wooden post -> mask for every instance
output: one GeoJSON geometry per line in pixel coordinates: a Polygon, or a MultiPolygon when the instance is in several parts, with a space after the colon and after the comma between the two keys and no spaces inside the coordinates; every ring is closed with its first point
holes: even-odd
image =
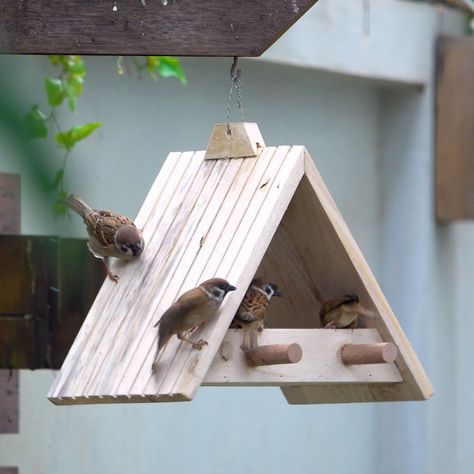
{"type": "Polygon", "coordinates": [[[340,351],[341,359],[344,365],[372,364],[389,363],[394,362],[398,354],[398,350],[394,343],[378,343],[374,344],[346,344],[342,346],[340,351]]]}
{"type": "MultiPolygon", "coordinates": [[[[0,173],[0,234],[19,234],[21,230],[20,195],[20,176],[12,174],[0,173]]],[[[0,433],[19,433],[19,370],[0,370],[0,433]]],[[[16,467],[0,467],[0,474],[16,474],[18,471],[16,467]]]]}
{"type": "Polygon", "coordinates": [[[284,364],[290,364],[299,362],[302,358],[303,353],[300,345],[296,343],[289,344],[276,344],[259,346],[257,352],[245,352],[247,363],[252,367],[269,365],[284,364]]]}

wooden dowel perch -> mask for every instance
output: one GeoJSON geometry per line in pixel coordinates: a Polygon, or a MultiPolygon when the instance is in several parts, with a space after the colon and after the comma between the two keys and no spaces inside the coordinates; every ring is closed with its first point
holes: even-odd
{"type": "Polygon", "coordinates": [[[290,364],[299,362],[302,358],[303,353],[300,345],[296,343],[289,344],[276,344],[259,346],[257,352],[245,352],[247,362],[251,367],[280,364],[290,364]]]}
{"type": "Polygon", "coordinates": [[[371,364],[390,363],[394,362],[398,354],[398,350],[395,344],[391,343],[375,343],[373,344],[349,344],[343,345],[340,352],[342,361],[344,365],[371,364]]]}

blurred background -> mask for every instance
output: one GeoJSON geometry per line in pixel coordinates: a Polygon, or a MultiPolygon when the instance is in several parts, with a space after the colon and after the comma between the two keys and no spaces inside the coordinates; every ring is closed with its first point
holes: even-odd
{"type": "MultiPolygon", "coordinates": [[[[278,388],[202,388],[192,403],[55,407],[45,397],[57,373],[52,370],[20,371],[20,433],[0,435],[0,465],[17,467],[20,474],[213,473],[312,472],[378,474],[415,474],[474,473],[471,427],[474,423],[471,336],[474,330],[471,301],[474,278],[474,223],[468,222],[437,223],[435,216],[435,45],[439,35],[468,36],[470,14],[443,4],[394,0],[321,0],[259,59],[240,60],[245,121],[257,121],[267,145],[303,144],[307,147],[355,238],[435,387],[435,396],[427,402],[297,406],[289,406],[278,388]]],[[[116,57],[86,57],[87,75],[76,113],[57,111],[64,129],[77,123],[102,122],[101,126],[71,151],[64,180],[65,189],[77,192],[96,208],[116,210],[135,217],[168,152],[205,149],[214,123],[225,121],[229,88],[230,59],[182,58],[187,85],[172,77],[155,82],[131,70],[117,75],[116,57]]],[[[21,174],[22,234],[86,237],[80,218],[55,218],[44,184],[62,166],[63,154],[51,140],[26,143],[7,125],[27,113],[33,103],[48,110],[43,79],[54,71],[46,56],[4,56],[0,58],[3,118],[0,124],[0,172],[21,174]]]]}

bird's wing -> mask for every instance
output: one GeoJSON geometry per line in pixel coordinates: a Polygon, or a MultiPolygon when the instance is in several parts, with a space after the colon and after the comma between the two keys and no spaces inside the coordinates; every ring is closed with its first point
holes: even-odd
{"type": "Polygon", "coordinates": [[[325,315],[344,304],[348,303],[353,302],[353,299],[351,295],[347,295],[342,298],[332,299],[325,302],[321,308],[320,312],[320,316],[322,319],[325,315]]]}
{"type": "Polygon", "coordinates": [[[179,326],[180,321],[179,319],[179,315],[194,311],[192,310],[207,302],[207,296],[200,289],[196,288],[186,292],[178,298],[178,300],[165,311],[159,321],[155,325],[156,327],[159,323],[160,326],[165,325],[168,330],[173,330],[175,326],[179,326]]]}

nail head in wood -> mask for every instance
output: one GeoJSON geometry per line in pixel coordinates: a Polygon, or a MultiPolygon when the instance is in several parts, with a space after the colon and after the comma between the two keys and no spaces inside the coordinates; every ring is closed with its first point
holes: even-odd
{"type": "Polygon", "coordinates": [[[249,352],[245,353],[247,362],[252,367],[269,365],[284,364],[290,364],[299,362],[302,358],[303,353],[300,345],[296,343],[289,344],[276,344],[259,346],[257,352],[249,352]]]}
{"type": "Polygon", "coordinates": [[[238,122],[240,123],[230,123],[228,128],[226,123],[219,123],[214,126],[207,148],[205,158],[206,160],[215,159],[240,158],[244,158],[257,157],[265,145],[261,133],[256,123],[238,122]]]}
{"type": "Polygon", "coordinates": [[[394,362],[398,355],[398,350],[395,344],[391,343],[376,343],[374,344],[347,344],[342,346],[341,351],[341,358],[344,365],[372,364],[389,363],[394,362]]]}

